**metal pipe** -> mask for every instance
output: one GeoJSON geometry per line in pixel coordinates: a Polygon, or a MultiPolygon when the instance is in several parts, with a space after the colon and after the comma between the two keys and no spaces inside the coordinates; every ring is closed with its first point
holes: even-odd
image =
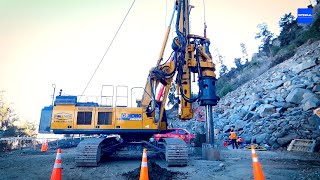
{"type": "Polygon", "coordinates": [[[212,107],[211,105],[207,105],[205,106],[206,112],[206,123],[207,127],[206,130],[207,128],[206,137],[206,143],[208,144],[212,144],[213,146],[214,142],[214,127],[213,118],[212,107]]]}
{"type": "Polygon", "coordinates": [[[52,84],[52,86],[54,90],[53,89],[52,102],[52,106],[54,106],[54,99],[56,86],[55,84],[52,84]]]}

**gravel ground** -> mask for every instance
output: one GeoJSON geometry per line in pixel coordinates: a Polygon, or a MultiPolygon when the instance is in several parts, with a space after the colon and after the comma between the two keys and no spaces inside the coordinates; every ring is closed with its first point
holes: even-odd
{"type": "MultiPolygon", "coordinates": [[[[154,174],[161,179],[199,179],[203,180],[208,179],[253,179],[251,152],[244,150],[233,150],[225,149],[221,150],[222,161],[207,161],[201,159],[201,149],[194,149],[187,167],[167,167],[165,161],[157,156],[152,152],[148,152],[148,160],[157,163],[152,165],[153,169],[150,173],[154,174]],[[161,177],[164,171],[166,176],[161,177]],[[170,178],[170,171],[172,175],[170,178]]],[[[137,173],[141,162],[141,152],[120,152],[113,156],[105,159],[100,163],[99,167],[76,167],[74,161],[75,148],[62,149],[63,180],[75,179],[79,180],[86,179],[131,179],[127,175],[137,173]]],[[[257,151],[266,179],[320,179],[320,153],[312,153],[290,152],[257,151]]],[[[56,154],[56,150],[50,150],[44,153],[34,151],[14,151],[10,153],[0,154],[0,179],[50,179],[52,169],[56,154]]]]}

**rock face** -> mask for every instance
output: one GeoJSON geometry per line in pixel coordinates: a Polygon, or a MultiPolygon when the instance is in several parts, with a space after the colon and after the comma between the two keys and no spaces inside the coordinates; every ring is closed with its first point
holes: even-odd
{"type": "Polygon", "coordinates": [[[317,119],[311,111],[320,105],[320,68],[316,57],[320,58],[320,40],[306,47],[300,48],[294,56],[286,61],[270,69],[255,79],[251,80],[234,91],[223,97],[215,108],[219,118],[215,120],[215,124],[224,124],[218,127],[221,131],[226,127],[232,126],[239,127],[238,134],[248,143],[252,142],[260,144],[267,144],[273,149],[289,145],[292,139],[299,138],[320,140],[320,132],[317,119]]]}
{"type": "MultiPolygon", "coordinates": [[[[237,135],[242,137],[246,143],[251,143],[266,144],[274,149],[287,146],[293,138],[314,139],[320,141],[320,119],[314,116],[312,111],[320,105],[320,65],[318,64],[320,56],[320,40],[308,46],[301,47],[293,57],[274,67],[268,70],[257,78],[251,80],[235,90],[229,93],[219,101],[218,105],[214,106],[214,127],[220,131],[218,141],[222,141],[230,135],[228,131],[233,125],[237,131],[237,135]]],[[[180,122],[177,118],[173,121],[174,126],[185,128],[194,133],[205,133],[205,115],[202,111],[196,103],[196,118],[187,122],[180,122]]]]}

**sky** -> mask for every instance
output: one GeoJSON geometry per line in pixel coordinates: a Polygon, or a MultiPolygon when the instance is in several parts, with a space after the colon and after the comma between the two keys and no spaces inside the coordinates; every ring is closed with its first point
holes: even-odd
{"type": "MultiPolygon", "coordinates": [[[[90,0],[0,0],[0,90],[5,91],[4,95],[21,119],[39,123],[41,108],[51,104],[53,91],[52,84],[56,84],[56,96],[61,88],[64,94],[71,95],[80,95],[83,91],[111,41],[133,0],[90,0]]],[[[131,87],[144,87],[150,69],[155,65],[159,55],[164,36],[173,8],[173,0],[136,0],[127,18],[84,95],[91,96],[101,96],[101,85],[127,85],[131,90],[131,87]]],[[[210,49],[213,54],[216,48],[226,59],[226,64],[231,68],[234,58],[241,57],[240,42],[245,43],[249,54],[257,52],[259,41],[254,39],[259,23],[266,22],[273,33],[279,34],[278,22],[281,16],[290,12],[296,17],[298,8],[306,7],[310,0],[231,0],[227,1],[217,0],[191,0],[190,4],[194,5],[190,15],[190,25],[191,33],[203,35],[203,24],[205,19],[207,26],[207,36],[211,41],[210,49]]],[[[171,53],[171,44],[174,33],[173,31],[170,35],[164,59],[171,53]]]]}

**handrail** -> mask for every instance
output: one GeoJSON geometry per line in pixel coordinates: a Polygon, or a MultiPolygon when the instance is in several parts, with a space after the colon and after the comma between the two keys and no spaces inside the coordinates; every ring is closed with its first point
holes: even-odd
{"type": "Polygon", "coordinates": [[[128,96],[128,86],[123,85],[120,85],[116,86],[116,99],[115,106],[117,107],[118,106],[117,103],[119,97],[121,98],[122,97],[127,99],[126,105],[125,105],[127,108],[128,104],[128,99],[129,101],[128,96]],[[126,96],[122,96],[118,96],[118,89],[120,88],[126,88],[126,96]]]}
{"type": "Polygon", "coordinates": [[[108,106],[107,101],[109,97],[111,100],[111,108],[113,106],[113,102],[114,92],[114,86],[112,85],[102,85],[101,90],[101,103],[99,104],[103,105],[103,101],[102,103],[104,97],[107,99],[106,100],[106,106],[108,106]],[[103,93],[103,88],[106,87],[112,87],[112,93],[111,94],[113,95],[106,95],[104,96],[103,93]]]}

